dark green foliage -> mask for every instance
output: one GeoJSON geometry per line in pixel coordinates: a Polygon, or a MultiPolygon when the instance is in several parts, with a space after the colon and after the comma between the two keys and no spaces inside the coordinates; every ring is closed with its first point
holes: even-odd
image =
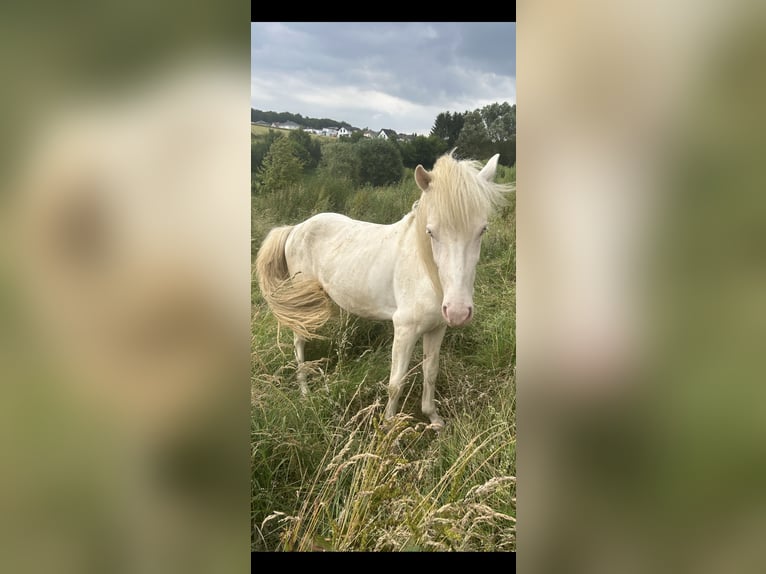
{"type": "Polygon", "coordinates": [[[438,157],[447,151],[448,147],[447,142],[436,136],[417,136],[411,141],[399,143],[399,147],[402,156],[403,166],[414,169],[418,164],[422,164],[426,169],[431,169],[434,163],[438,157]]]}
{"type": "Polygon", "coordinates": [[[317,167],[321,158],[321,145],[318,139],[312,137],[309,133],[302,130],[292,130],[287,137],[296,144],[298,156],[303,162],[305,168],[312,169],[317,167]]]}
{"type": "Polygon", "coordinates": [[[319,129],[326,127],[345,127],[349,129],[353,127],[349,123],[326,118],[316,118],[304,117],[300,114],[295,114],[287,112],[262,111],[251,108],[251,122],[262,121],[266,122],[270,124],[274,122],[283,122],[292,121],[304,127],[319,129]]]}
{"type": "Polygon", "coordinates": [[[265,138],[259,138],[251,135],[251,173],[256,173],[261,166],[266,155],[273,142],[284,135],[271,128],[265,138]]]}
{"type": "Polygon", "coordinates": [[[490,141],[494,143],[506,141],[515,137],[516,129],[516,105],[511,106],[506,102],[501,103],[494,103],[481,108],[480,113],[487,132],[487,136],[490,141]]]}
{"type": "Polygon", "coordinates": [[[396,185],[375,188],[373,191],[368,188],[358,189],[348,197],[343,212],[352,218],[361,219],[375,223],[388,224],[396,222],[411,209],[412,205],[420,196],[420,191],[415,183],[412,170],[407,169],[403,180],[396,185]]]}
{"type": "Polygon", "coordinates": [[[434,125],[429,134],[438,137],[446,141],[448,136],[447,127],[447,117],[451,112],[443,112],[437,115],[434,125]]]}
{"type": "Polygon", "coordinates": [[[323,145],[322,158],[320,165],[320,170],[325,176],[341,179],[346,179],[354,185],[359,185],[360,181],[360,174],[361,162],[357,147],[357,145],[352,145],[342,142],[334,142],[323,145]]]}
{"type": "Polygon", "coordinates": [[[396,183],[401,180],[403,173],[403,166],[401,154],[396,144],[385,140],[374,139],[361,141],[353,145],[357,147],[360,160],[360,183],[376,186],[382,186],[396,183]]]}
{"type": "Polygon", "coordinates": [[[463,158],[482,158],[489,153],[491,147],[489,137],[480,111],[479,109],[465,113],[465,122],[456,143],[458,155],[463,158]]]}
{"type": "Polygon", "coordinates": [[[516,138],[514,134],[512,138],[492,145],[494,153],[500,153],[499,163],[509,167],[515,166],[516,158],[516,138]]]}
{"type": "MultiPolygon", "coordinates": [[[[485,160],[496,153],[500,153],[500,163],[509,166],[515,165],[516,104],[511,105],[507,102],[496,103],[461,113],[444,112],[439,114],[431,131],[431,135],[447,143],[446,149],[457,147],[457,157],[485,160]]],[[[411,164],[411,152],[403,151],[406,166],[411,164]]]]}
{"type": "Polygon", "coordinates": [[[272,144],[255,176],[255,189],[258,193],[271,192],[283,189],[302,181],[304,164],[300,157],[300,149],[291,139],[282,137],[278,139],[272,144]]]}
{"type": "Polygon", "coordinates": [[[446,143],[448,148],[452,148],[455,144],[464,124],[464,114],[457,112],[453,114],[448,111],[439,114],[436,119],[434,125],[431,130],[430,135],[437,137],[446,143]]]}

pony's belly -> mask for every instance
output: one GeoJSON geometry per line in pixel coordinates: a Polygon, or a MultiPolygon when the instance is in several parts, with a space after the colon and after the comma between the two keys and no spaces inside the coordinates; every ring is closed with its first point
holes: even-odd
{"type": "Polygon", "coordinates": [[[347,264],[336,267],[325,266],[322,271],[317,274],[317,278],[324,289],[337,305],[350,313],[367,319],[390,320],[397,308],[391,283],[390,273],[383,272],[378,268],[362,265],[347,264]]]}
{"type": "Polygon", "coordinates": [[[366,297],[325,286],[325,290],[339,307],[352,314],[366,319],[379,320],[391,320],[396,309],[370,300],[366,297]]]}

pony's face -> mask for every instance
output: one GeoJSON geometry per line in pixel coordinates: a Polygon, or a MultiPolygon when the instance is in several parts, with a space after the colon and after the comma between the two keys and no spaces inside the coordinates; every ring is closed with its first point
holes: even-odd
{"type": "Polygon", "coordinates": [[[491,192],[498,159],[497,154],[480,170],[460,164],[450,157],[437,162],[432,173],[419,166],[415,170],[416,182],[423,192],[423,213],[418,220],[420,228],[417,232],[427,235],[435,269],[432,275],[437,275],[443,295],[441,313],[449,326],[460,326],[468,324],[474,316],[473,294],[476,266],[479,260],[482,237],[487,229],[487,222],[492,202],[487,196],[491,192]]]}
{"type": "Polygon", "coordinates": [[[488,227],[485,218],[475,218],[473,222],[464,229],[457,229],[436,221],[430,222],[426,227],[426,232],[430,237],[432,253],[436,264],[444,295],[441,310],[443,316],[449,326],[460,326],[468,324],[473,317],[473,294],[476,266],[479,260],[482,237],[488,227]]]}

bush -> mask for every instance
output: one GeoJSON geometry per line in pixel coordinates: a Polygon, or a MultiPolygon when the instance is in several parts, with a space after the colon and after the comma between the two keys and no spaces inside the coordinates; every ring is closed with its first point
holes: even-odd
{"type": "Polygon", "coordinates": [[[278,139],[284,137],[283,135],[275,130],[270,129],[265,137],[258,137],[251,134],[251,173],[256,173],[261,167],[264,159],[273,143],[278,139]]]}
{"type": "Polygon", "coordinates": [[[420,196],[420,191],[414,181],[411,170],[407,170],[409,177],[405,177],[402,182],[394,186],[378,187],[374,188],[366,187],[351,194],[346,203],[344,213],[353,218],[360,219],[376,223],[385,224],[395,223],[411,210],[412,205],[420,196]]]}
{"type": "Polygon", "coordinates": [[[499,163],[508,167],[515,166],[516,158],[516,139],[514,135],[511,139],[493,144],[496,153],[500,153],[499,163]]]}
{"type": "Polygon", "coordinates": [[[361,163],[357,146],[338,142],[324,144],[322,152],[322,159],[320,163],[320,170],[322,174],[328,178],[342,179],[346,179],[353,185],[359,185],[360,181],[360,171],[361,163]]]}
{"type": "Polygon", "coordinates": [[[304,163],[299,157],[300,153],[295,143],[287,138],[283,137],[276,140],[269,149],[256,175],[256,191],[260,193],[277,191],[286,187],[297,184],[302,180],[304,163]]]}
{"type": "Polygon", "coordinates": [[[341,213],[345,213],[346,205],[348,199],[354,192],[355,186],[349,179],[341,177],[332,177],[320,171],[308,184],[319,189],[320,195],[327,198],[326,210],[341,213]]]}
{"type": "Polygon", "coordinates": [[[295,144],[298,156],[303,162],[305,168],[310,169],[316,168],[320,161],[322,155],[320,141],[313,137],[309,133],[302,130],[292,130],[287,138],[295,144]]]}
{"type": "Polygon", "coordinates": [[[411,141],[402,143],[400,147],[403,163],[405,167],[414,169],[417,165],[421,164],[427,169],[432,169],[436,159],[447,151],[447,142],[435,136],[417,136],[411,141]]]}
{"type": "Polygon", "coordinates": [[[356,145],[360,161],[360,183],[376,186],[383,186],[395,184],[402,180],[403,168],[402,158],[398,148],[395,144],[386,140],[376,139],[359,141],[356,145]]]}

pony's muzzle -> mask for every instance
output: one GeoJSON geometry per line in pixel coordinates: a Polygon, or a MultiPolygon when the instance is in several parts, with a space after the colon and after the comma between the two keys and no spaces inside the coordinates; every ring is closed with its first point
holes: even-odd
{"type": "Polygon", "coordinates": [[[448,325],[452,327],[457,327],[467,325],[473,319],[473,310],[472,305],[468,304],[469,305],[458,303],[445,303],[442,307],[442,314],[448,325]]]}

